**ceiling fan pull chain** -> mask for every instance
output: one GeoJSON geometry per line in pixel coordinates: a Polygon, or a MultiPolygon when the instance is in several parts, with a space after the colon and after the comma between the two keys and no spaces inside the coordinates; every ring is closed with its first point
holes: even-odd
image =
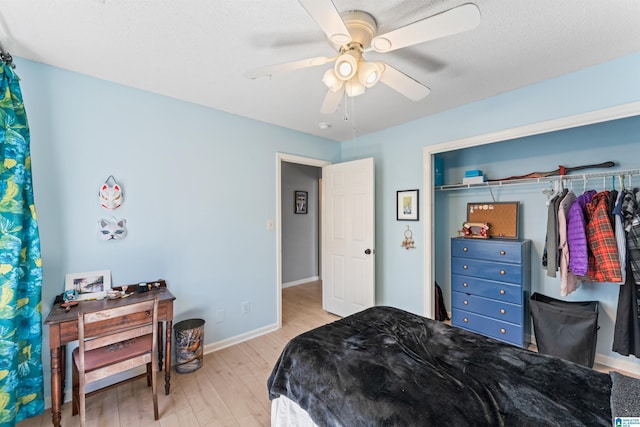
{"type": "Polygon", "coordinates": [[[348,111],[348,105],[347,107],[348,97],[346,91],[344,93],[344,115],[344,121],[348,121],[349,120],[348,111]]]}
{"type": "Polygon", "coordinates": [[[356,138],[356,123],[357,119],[355,115],[355,101],[353,97],[351,97],[351,102],[352,118],[351,122],[352,128],[352,138],[355,142],[356,138]]]}

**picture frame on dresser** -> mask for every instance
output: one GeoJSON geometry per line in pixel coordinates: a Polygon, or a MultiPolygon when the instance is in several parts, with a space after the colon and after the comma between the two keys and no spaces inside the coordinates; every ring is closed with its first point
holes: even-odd
{"type": "Polygon", "coordinates": [[[81,301],[83,300],[102,299],[106,297],[108,291],[111,287],[111,281],[110,270],[102,270],[98,271],[77,273],[70,273],[65,275],[65,291],[70,290],[75,290],[78,294],[77,300],[81,301]]]}
{"type": "Polygon", "coordinates": [[[407,190],[397,191],[397,201],[396,199],[397,217],[398,221],[419,221],[419,190],[415,189],[413,190],[407,190]]]}

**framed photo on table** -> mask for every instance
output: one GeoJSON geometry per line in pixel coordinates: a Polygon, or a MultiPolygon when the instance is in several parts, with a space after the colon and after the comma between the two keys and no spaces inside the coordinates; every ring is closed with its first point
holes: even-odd
{"type": "Polygon", "coordinates": [[[397,191],[397,220],[414,221],[419,221],[419,202],[418,189],[414,190],[409,190],[397,191]]]}
{"type": "Polygon", "coordinates": [[[103,271],[98,271],[79,273],[74,273],[66,274],[65,279],[65,290],[75,290],[78,294],[78,300],[82,300],[101,299],[106,297],[108,291],[111,287],[111,283],[110,270],[101,270],[103,271]]]}

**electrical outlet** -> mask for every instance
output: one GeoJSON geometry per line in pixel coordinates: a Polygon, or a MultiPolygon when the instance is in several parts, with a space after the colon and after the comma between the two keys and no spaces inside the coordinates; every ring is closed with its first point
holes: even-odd
{"type": "Polygon", "coordinates": [[[225,318],[225,311],[224,309],[220,309],[216,311],[215,317],[215,321],[216,323],[220,323],[224,322],[225,318]]]}
{"type": "Polygon", "coordinates": [[[274,228],[274,223],[273,219],[268,219],[267,222],[267,229],[268,231],[272,231],[274,228]]]}
{"type": "Polygon", "coordinates": [[[250,311],[250,305],[249,301],[243,301],[241,305],[241,310],[242,314],[248,314],[250,311]]]}

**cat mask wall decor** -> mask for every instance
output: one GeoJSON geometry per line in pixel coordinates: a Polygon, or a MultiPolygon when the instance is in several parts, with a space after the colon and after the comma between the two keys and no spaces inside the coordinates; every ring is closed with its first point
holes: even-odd
{"type": "Polygon", "coordinates": [[[127,236],[126,224],[126,220],[113,218],[112,222],[106,219],[99,219],[99,229],[97,233],[98,238],[102,240],[120,240],[127,236]]]}
{"type": "Polygon", "coordinates": [[[110,210],[114,210],[122,205],[124,196],[123,191],[120,185],[116,182],[114,177],[111,174],[107,179],[101,186],[99,192],[99,201],[101,206],[106,209],[110,210]]]}

